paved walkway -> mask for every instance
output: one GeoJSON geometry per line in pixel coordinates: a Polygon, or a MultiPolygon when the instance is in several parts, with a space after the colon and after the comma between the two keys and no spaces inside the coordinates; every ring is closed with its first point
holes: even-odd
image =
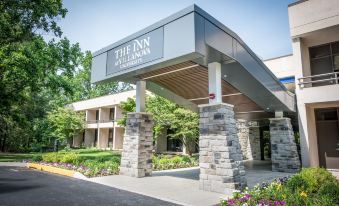
{"type": "Polygon", "coordinates": [[[194,177],[195,171],[199,168],[191,168],[189,169],[153,172],[153,177],[136,178],[125,176],[117,175],[113,176],[99,177],[95,178],[91,178],[90,181],[118,188],[132,192],[141,194],[182,205],[206,206],[213,205],[220,203],[220,199],[226,197],[225,195],[199,190],[199,181],[191,178],[185,178],[191,173],[194,177]],[[181,178],[181,173],[184,174],[181,178]]]}
{"type": "Polygon", "coordinates": [[[26,167],[27,164],[22,162],[0,162],[0,166],[15,167],[26,167]]]}
{"type": "MultiPolygon", "coordinates": [[[[153,172],[153,177],[135,178],[119,175],[102,177],[92,178],[89,181],[98,183],[145,195],[167,201],[183,205],[206,206],[216,205],[220,202],[221,198],[226,198],[230,194],[226,195],[199,190],[199,167],[194,168],[180,169],[175,170],[157,171],[153,172]]],[[[289,173],[271,172],[271,163],[268,161],[246,161],[245,164],[247,180],[249,187],[252,187],[258,183],[265,182],[269,182],[278,177],[282,177],[290,175],[289,173]]]]}

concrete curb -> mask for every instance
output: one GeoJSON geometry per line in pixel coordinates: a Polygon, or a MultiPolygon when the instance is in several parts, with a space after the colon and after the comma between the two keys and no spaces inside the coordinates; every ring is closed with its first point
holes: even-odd
{"type": "Polygon", "coordinates": [[[33,168],[38,170],[43,171],[60,175],[71,177],[79,179],[89,179],[86,177],[82,174],[78,172],[70,170],[60,168],[51,166],[34,163],[27,163],[27,167],[29,168],[33,168]]]}

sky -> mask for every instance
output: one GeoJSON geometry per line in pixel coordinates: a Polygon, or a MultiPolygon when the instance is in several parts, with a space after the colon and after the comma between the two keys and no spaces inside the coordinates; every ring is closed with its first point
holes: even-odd
{"type": "Polygon", "coordinates": [[[73,43],[79,42],[82,51],[89,50],[93,52],[119,40],[144,28],[168,16],[193,4],[197,5],[239,35],[250,48],[262,59],[272,58],[292,53],[290,33],[289,32],[287,5],[297,0],[166,0],[168,1],[157,0],[64,0],[64,6],[69,11],[64,19],[60,19],[59,23],[65,36],[73,43]]]}

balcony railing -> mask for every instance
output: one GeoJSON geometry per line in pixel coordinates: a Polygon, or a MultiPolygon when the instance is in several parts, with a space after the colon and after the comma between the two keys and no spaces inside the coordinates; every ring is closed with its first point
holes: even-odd
{"type": "Polygon", "coordinates": [[[339,72],[334,72],[332,73],[328,73],[310,76],[303,77],[298,79],[299,83],[298,84],[301,88],[310,87],[324,86],[326,85],[339,84],[339,72]]]}
{"type": "Polygon", "coordinates": [[[104,123],[114,122],[117,120],[87,120],[86,122],[87,124],[91,124],[104,123]]]}

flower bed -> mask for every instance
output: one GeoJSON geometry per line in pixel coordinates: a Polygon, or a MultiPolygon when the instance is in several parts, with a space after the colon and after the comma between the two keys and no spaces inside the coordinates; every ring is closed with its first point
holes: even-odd
{"type": "Polygon", "coordinates": [[[221,206],[272,206],[285,205],[300,206],[309,205],[330,206],[339,205],[339,183],[331,173],[324,169],[320,168],[308,168],[301,171],[301,172],[290,177],[276,179],[276,180],[269,184],[265,183],[252,189],[247,188],[241,192],[235,192],[232,197],[226,200],[222,200],[221,206]]]}
{"type": "MultiPolygon", "coordinates": [[[[41,155],[34,156],[31,160],[40,164],[45,165],[52,166],[75,171],[79,172],[88,177],[102,176],[118,174],[119,173],[120,159],[120,155],[112,153],[109,157],[105,156],[89,157],[83,156],[78,152],[73,151],[69,152],[56,152],[48,153],[41,155]]],[[[97,152],[97,150],[93,150],[93,152],[97,152]]]]}

